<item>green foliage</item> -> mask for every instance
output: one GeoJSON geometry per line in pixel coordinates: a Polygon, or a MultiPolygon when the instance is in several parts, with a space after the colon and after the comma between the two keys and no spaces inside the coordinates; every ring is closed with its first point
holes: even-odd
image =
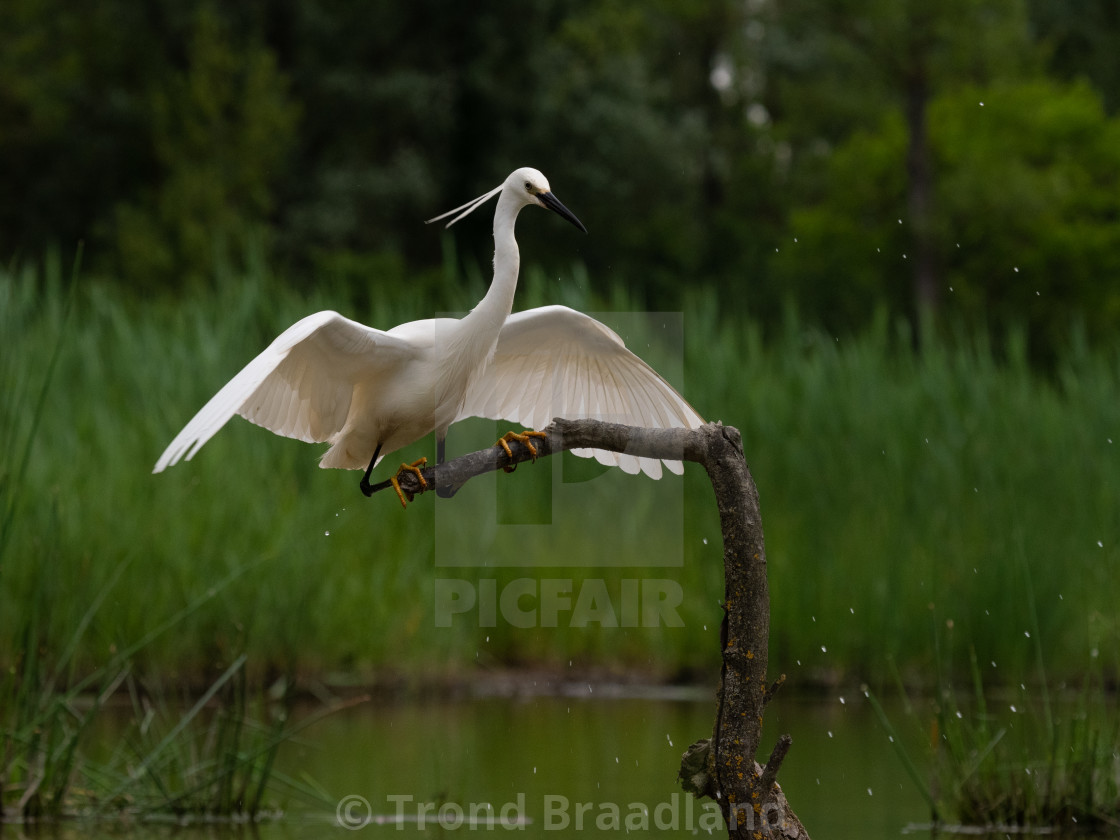
{"type": "MultiPolygon", "coordinates": [[[[880,304],[908,318],[914,309],[907,275],[929,224],[919,202],[911,219],[906,201],[908,135],[921,103],[944,102],[929,121],[936,141],[937,279],[952,322],[960,299],[998,324],[1028,323],[1043,354],[1061,348],[1064,325],[1079,312],[1091,313],[1093,341],[1117,324],[1114,304],[1096,296],[1110,275],[1107,186],[1114,130],[1062,131],[1059,113],[1072,106],[1078,121],[1111,96],[1118,22],[1102,0],[1063,4],[1042,0],[921,2],[792,0],[780,3],[656,1],[642,5],[584,0],[528,0],[513,17],[501,3],[461,6],[426,0],[393,6],[312,0],[256,4],[113,0],[76,6],[56,0],[9,0],[0,9],[0,172],[8,200],[0,206],[0,254],[29,256],[85,238],[94,271],[139,289],[192,287],[218,262],[237,263],[248,250],[303,277],[359,287],[408,279],[431,290],[445,274],[448,253],[470,267],[490,259],[485,214],[456,226],[441,249],[420,221],[489,188],[515,165],[539,165],[592,232],[578,244],[579,258],[646,308],[679,309],[686,289],[702,286],[733,300],[748,286],[752,314],[774,322],[791,296],[807,320],[859,329],[880,304]],[[1019,237],[1014,266],[1036,262],[1062,293],[1040,301],[1020,292],[1006,266],[1011,233],[1019,237]],[[1044,238],[1029,223],[992,216],[986,203],[1045,209],[1044,238]],[[1064,149],[1060,171],[1029,147],[1032,134],[1044,150],[1064,149]],[[988,141],[995,169],[951,163],[975,158],[988,141]],[[982,91],[991,101],[981,122],[964,107],[982,91]],[[946,253],[955,248],[961,233],[973,233],[967,254],[946,253]],[[997,219],[1007,235],[987,236],[997,219]]],[[[573,245],[523,224],[521,245],[551,272],[571,259],[573,245]]]]}
{"type": "Polygon", "coordinates": [[[1059,78],[1069,80],[1088,79],[1104,98],[1109,112],[1114,114],[1120,106],[1120,10],[1112,0],[1029,0],[1032,21],[1048,54],[1048,64],[1059,78]]]}
{"type": "MultiPolygon", "coordinates": [[[[155,477],[149,469],[172,435],[213,392],[285,327],[311,310],[331,307],[381,327],[471,303],[480,284],[457,282],[461,297],[413,308],[376,303],[368,312],[325,290],[309,300],[263,272],[229,277],[185,305],[171,298],[135,301],[111,285],[91,284],[81,295],[34,447],[0,582],[4,604],[31,604],[36,586],[47,585],[50,608],[35,621],[44,645],[63,647],[91,591],[104,587],[124,557],[134,557],[73,656],[75,675],[100,666],[108,649],[144,635],[212,582],[250,564],[254,569],[134,656],[137,665],[165,679],[210,684],[208,665],[247,652],[251,678],[271,669],[297,674],[448,673],[482,664],[547,663],[639,667],[669,674],[716,667],[722,581],[718,523],[705,477],[695,468],[657,483],[609,470],[564,502],[577,524],[509,540],[493,527],[494,485],[470,486],[449,503],[424,496],[403,512],[391,494],[362,498],[355,473],[316,470],[316,449],[234,420],[191,461],[155,477]],[[616,594],[626,578],[668,578],[681,583],[683,628],[481,627],[473,619],[440,629],[433,614],[436,578],[496,579],[500,585],[525,576],[604,580],[616,594]],[[624,553],[657,525],[678,527],[679,537],[637,557],[624,553]],[[49,546],[49,584],[36,583],[49,546]],[[671,515],[663,493],[684,507],[671,515]],[[623,553],[604,556],[606,538],[623,553]],[[650,564],[679,556],[682,566],[650,564]]],[[[931,602],[952,625],[949,647],[975,645],[991,682],[1016,682],[1036,659],[1024,625],[1022,562],[1031,568],[1047,657],[1058,680],[1079,672],[1090,648],[1108,646],[1116,637],[1114,564],[1120,540],[1118,452],[1120,359],[1074,344],[1056,360],[1053,379],[1031,372],[1022,341],[997,349],[971,336],[914,350],[909,334],[882,317],[871,331],[839,340],[789,319],[768,346],[758,326],[719,312],[716,298],[699,294],[685,308],[682,390],[704,415],[739,426],[762,498],[771,576],[773,660],[796,681],[884,678],[895,662],[909,683],[928,683],[932,659],[925,624],[931,602]]],[[[30,360],[45,358],[59,335],[60,293],[27,271],[4,274],[0,292],[12,363],[0,366],[4,392],[26,392],[30,360]]],[[[518,305],[561,301],[588,311],[626,312],[629,299],[620,289],[607,302],[592,296],[587,278],[559,284],[529,270],[518,305]]],[[[496,479],[518,499],[548,491],[554,465],[537,463],[496,479]]],[[[488,445],[499,430],[485,424],[456,430],[452,453],[488,445]]],[[[0,436],[26,426],[25,412],[6,401],[0,407],[0,436]]],[[[18,639],[23,612],[0,610],[0,640],[18,639]]],[[[402,460],[433,454],[430,442],[401,453],[402,460]]],[[[646,356],[652,352],[637,331],[628,337],[646,356]]],[[[679,383],[665,358],[649,357],[679,383]]]]}
{"type": "Polygon", "coordinates": [[[969,690],[956,690],[946,662],[940,663],[935,697],[906,703],[906,719],[898,723],[913,730],[912,743],[923,744],[924,774],[873,693],[863,690],[911,778],[928,803],[934,827],[951,833],[984,831],[1033,833],[1106,834],[1120,816],[1120,785],[1114,768],[1120,741],[1114,698],[1102,680],[1099,661],[1092,662],[1087,673],[1067,690],[1055,691],[1043,684],[993,691],[986,686],[976,652],[972,650],[969,690]]]}
{"type": "Polygon", "coordinates": [[[72,614],[66,641],[46,634],[48,601],[53,598],[50,563],[58,557],[52,549],[32,574],[30,599],[14,618],[17,641],[0,683],[0,746],[0,819],[29,820],[96,814],[139,816],[158,810],[161,814],[260,817],[265,792],[272,790],[272,760],[289,733],[280,718],[268,731],[249,719],[243,655],[237,658],[166,735],[161,732],[161,719],[152,707],[152,695],[141,690],[132,674],[131,660],[163,633],[175,628],[224,589],[236,574],[213,584],[184,608],[160,621],[140,639],[116,648],[93,669],[82,669],[75,663],[91,626],[114,591],[129,561],[120,561],[80,614],[72,614]],[[107,761],[92,759],[84,752],[89,732],[97,726],[103,710],[122,684],[127,685],[136,705],[134,729],[107,761]],[[199,713],[218,697],[217,711],[207,723],[199,713]]]}
{"type": "Polygon", "coordinates": [[[270,51],[255,43],[236,44],[213,6],[199,5],[192,17],[184,70],[155,80],[147,94],[150,135],[160,173],[153,188],[137,200],[118,205],[113,226],[121,271],[127,279],[140,286],[165,285],[168,277],[199,281],[216,262],[228,261],[266,234],[268,222],[275,210],[273,194],[277,170],[283,165],[293,140],[298,110],[288,97],[286,84],[270,51]]]}
{"type": "Polygon", "coordinates": [[[938,196],[946,279],[959,298],[957,306],[971,320],[987,317],[991,323],[1004,324],[1016,319],[1027,323],[1033,341],[1047,350],[1062,346],[1069,331],[1071,316],[1083,319],[1095,340],[1113,334],[1120,311],[1120,290],[1112,280],[1120,276],[1120,195],[1115,177],[1120,168],[1120,118],[1106,116],[1098,94],[1084,82],[1065,86],[1042,80],[1029,84],[965,90],[936,102],[932,108],[933,138],[942,174],[938,196]],[[1073,307],[1057,305],[1060,301],[1076,302],[1073,307]]]}
{"type": "MultiPolygon", "coordinates": [[[[947,309],[966,322],[1003,331],[1013,324],[1026,325],[1033,352],[1048,354],[1067,343],[1073,320],[1082,320],[1094,341],[1110,334],[1120,316],[1120,292],[1108,279],[1120,276],[1120,195],[1114,177],[1120,166],[1120,119],[1107,117],[1095,92],[1085,84],[1065,85],[1041,81],[983,88],[965,87],[935,99],[930,108],[931,137],[937,173],[934,220],[937,256],[948,292],[947,309]]],[[[776,272],[797,299],[821,299],[834,326],[856,325],[866,318],[867,300],[885,300],[895,310],[905,307],[906,290],[897,284],[908,257],[903,173],[907,139],[899,117],[891,115],[873,131],[856,133],[831,156],[821,201],[793,211],[790,225],[797,244],[787,243],[775,260],[776,272]]]]}

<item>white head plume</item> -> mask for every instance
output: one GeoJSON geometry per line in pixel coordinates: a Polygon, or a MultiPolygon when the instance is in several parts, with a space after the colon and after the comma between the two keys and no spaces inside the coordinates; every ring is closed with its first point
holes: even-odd
{"type": "Polygon", "coordinates": [[[443,219],[454,214],[459,213],[446,223],[445,228],[449,228],[453,224],[471,213],[491,198],[497,195],[505,185],[504,183],[497,187],[457,208],[453,209],[426,221],[425,223],[429,224],[443,219]]]}

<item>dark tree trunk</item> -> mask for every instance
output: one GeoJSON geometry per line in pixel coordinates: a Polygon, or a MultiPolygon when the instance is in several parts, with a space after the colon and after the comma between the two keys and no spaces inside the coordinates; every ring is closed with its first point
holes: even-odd
{"type": "Polygon", "coordinates": [[[940,294],[933,243],[933,176],[927,124],[927,112],[930,95],[927,72],[923,64],[919,61],[908,73],[905,92],[905,115],[909,139],[907,153],[907,204],[912,236],[913,286],[914,302],[919,328],[925,319],[935,316],[938,310],[940,294]]]}

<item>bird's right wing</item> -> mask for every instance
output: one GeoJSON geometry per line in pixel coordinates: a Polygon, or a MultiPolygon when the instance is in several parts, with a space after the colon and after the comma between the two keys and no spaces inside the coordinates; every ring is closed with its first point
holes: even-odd
{"type": "MultiPolygon", "coordinates": [[[[698,428],[704,421],[694,408],[645,362],[628,350],[620,337],[606,326],[584,314],[563,306],[548,306],[512,314],[502,328],[492,361],[471,387],[458,418],[473,416],[502,419],[539,430],[557,416],[573,419],[591,418],[649,428],[698,428]]],[[[579,449],[572,454],[596,458],[601,464],[617,465],[630,474],[640,470],[654,478],[661,477],[661,461],[601,450],[579,449]]],[[[677,474],[684,469],[679,461],[666,460],[664,465],[677,474]]]]}
{"type": "Polygon", "coordinates": [[[347,418],[355,384],[360,380],[374,383],[413,357],[417,349],[409,342],[343,317],[336,312],[326,311],[307,316],[288,328],[211,398],[177,435],[157,461],[152,472],[158,473],[182,459],[190,459],[235,413],[282,436],[310,442],[323,442],[341,429],[347,418]]]}

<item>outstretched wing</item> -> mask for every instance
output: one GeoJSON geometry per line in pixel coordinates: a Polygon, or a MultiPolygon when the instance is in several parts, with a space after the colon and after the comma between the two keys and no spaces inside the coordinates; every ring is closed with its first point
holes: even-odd
{"type": "Polygon", "coordinates": [[[183,428],[156,462],[153,472],[157,473],[185,458],[189,460],[235,413],[277,434],[309,442],[324,442],[341,429],[348,415],[355,384],[359,381],[375,382],[415,356],[416,348],[404,340],[355,322],[329,310],[309,315],[287,329],[220,390],[183,428]]]}
{"type": "MultiPolygon", "coordinates": [[[[503,325],[492,361],[472,385],[458,419],[474,416],[505,420],[540,430],[558,415],[570,419],[590,418],[648,428],[699,427],[705,421],[659,374],[626,348],[620,336],[593,318],[563,306],[549,306],[512,314],[503,325]]],[[[632,475],[640,470],[654,478],[661,477],[661,461],[601,450],[581,449],[571,451],[578,456],[591,457],[606,465],[616,465],[632,475]]],[[[680,461],[664,461],[667,468],[678,474],[684,471],[680,461]]]]}

